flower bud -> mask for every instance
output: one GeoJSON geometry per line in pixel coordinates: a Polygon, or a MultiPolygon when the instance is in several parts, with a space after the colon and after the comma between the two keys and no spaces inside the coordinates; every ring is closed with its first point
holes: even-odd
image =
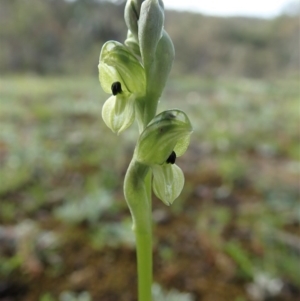
{"type": "Polygon", "coordinates": [[[158,43],[155,55],[155,59],[152,67],[149,74],[148,88],[160,97],[161,94],[166,84],[173,62],[175,56],[175,52],[173,44],[171,39],[165,30],[161,38],[158,43]]]}
{"type": "Polygon", "coordinates": [[[140,14],[140,10],[143,0],[127,0],[125,7],[124,16],[125,22],[129,30],[136,36],[138,35],[138,22],[140,14]]]}
{"type": "Polygon", "coordinates": [[[184,176],[182,170],[178,166],[174,164],[174,165],[165,164],[163,165],[156,165],[152,167],[153,175],[153,190],[156,196],[161,200],[167,205],[171,205],[181,192],[183,188],[184,184],[184,176]]]}
{"type": "Polygon", "coordinates": [[[132,93],[142,95],[145,93],[145,75],[144,68],[133,54],[122,44],[118,42],[114,41],[107,41],[103,46],[100,55],[99,66],[98,64],[99,72],[99,78],[101,85],[103,89],[106,93],[111,93],[111,87],[112,83],[116,82],[120,82],[124,92],[132,93]]]}
{"type": "Polygon", "coordinates": [[[156,115],[141,134],[136,147],[134,156],[136,160],[144,164],[151,166],[155,164],[164,164],[173,150],[176,154],[176,156],[181,156],[186,150],[188,146],[191,132],[192,132],[192,126],[186,114],[179,110],[169,110],[156,115]]]}
{"type": "Polygon", "coordinates": [[[146,69],[150,67],[155,57],[156,48],[159,41],[162,35],[163,28],[164,22],[164,12],[163,7],[158,0],[145,0],[142,4],[141,9],[140,16],[138,24],[138,38],[143,62],[146,69]]]}

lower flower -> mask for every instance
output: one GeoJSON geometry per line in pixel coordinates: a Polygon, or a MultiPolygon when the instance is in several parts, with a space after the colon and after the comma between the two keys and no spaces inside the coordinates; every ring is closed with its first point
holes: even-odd
{"type": "Polygon", "coordinates": [[[134,155],[136,160],[150,167],[153,172],[153,188],[155,195],[167,205],[172,204],[174,200],[178,197],[182,190],[184,185],[184,176],[182,171],[178,166],[174,164],[177,156],[181,156],[186,150],[189,144],[192,127],[190,122],[186,114],[179,110],[168,110],[156,115],[141,134],[134,155]]]}

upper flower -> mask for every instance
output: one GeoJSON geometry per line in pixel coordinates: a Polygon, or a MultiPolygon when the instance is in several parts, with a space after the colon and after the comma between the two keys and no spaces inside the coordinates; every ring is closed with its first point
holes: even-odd
{"type": "Polygon", "coordinates": [[[122,91],[134,94],[145,94],[145,85],[146,85],[144,68],[136,57],[128,50],[126,46],[116,41],[107,41],[103,46],[100,55],[99,63],[98,67],[99,71],[99,77],[100,83],[103,89],[107,93],[111,93],[111,85],[115,82],[120,82],[122,87],[122,91]]]}
{"type": "Polygon", "coordinates": [[[113,94],[105,103],[102,110],[102,117],[107,126],[114,132],[120,133],[130,126],[134,120],[135,114],[135,103],[134,101],[137,97],[145,94],[146,86],[145,73],[143,67],[135,56],[129,51],[127,47],[120,43],[115,41],[108,41],[103,46],[100,55],[98,69],[99,67],[99,77],[100,83],[104,91],[107,93],[113,94]]]}

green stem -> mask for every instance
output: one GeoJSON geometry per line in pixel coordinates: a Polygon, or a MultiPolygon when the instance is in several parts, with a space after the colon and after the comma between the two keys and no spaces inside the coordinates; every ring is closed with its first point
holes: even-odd
{"type": "Polygon", "coordinates": [[[144,113],[144,127],[146,127],[151,120],[152,120],[155,115],[157,108],[157,101],[152,101],[153,97],[152,100],[150,97],[151,101],[150,100],[146,105],[146,107],[144,113]]]}
{"type": "Polygon", "coordinates": [[[155,117],[157,109],[158,101],[160,96],[154,93],[151,93],[151,89],[154,89],[150,87],[147,87],[147,91],[148,90],[146,94],[147,96],[145,104],[143,120],[144,122],[144,127],[146,127],[149,122],[155,117]]]}
{"type": "Polygon", "coordinates": [[[136,239],[138,282],[138,291],[139,301],[151,301],[152,299],[151,295],[152,277],[152,230],[151,197],[151,173],[149,167],[146,166],[137,162],[133,159],[130,164],[125,177],[124,188],[124,194],[132,216],[133,222],[133,229],[136,239]]]}
{"type": "Polygon", "coordinates": [[[151,301],[152,299],[151,293],[152,279],[152,236],[151,232],[146,233],[144,232],[139,232],[138,229],[135,233],[136,239],[137,261],[138,267],[137,266],[138,274],[138,301],[151,301]]]}

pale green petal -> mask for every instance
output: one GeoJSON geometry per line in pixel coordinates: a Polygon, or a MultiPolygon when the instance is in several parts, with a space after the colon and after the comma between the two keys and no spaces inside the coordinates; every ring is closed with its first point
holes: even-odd
{"type": "Polygon", "coordinates": [[[115,82],[120,82],[122,87],[123,91],[138,95],[144,95],[146,85],[144,68],[138,60],[131,51],[121,43],[114,41],[107,41],[103,46],[100,55],[99,63],[98,67],[99,71],[99,78],[101,85],[103,89],[106,93],[111,93],[111,85],[115,82]]]}
{"type": "Polygon", "coordinates": [[[177,158],[178,157],[182,156],[186,151],[188,147],[189,146],[191,133],[187,135],[178,140],[174,148],[177,158]]]}
{"type": "Polygon", "coordinates": [[[138,161],[147,165],[164,164],[174,149],[177,156],[176,149],[180,156],[187,147],[188,139],[192,131],[191,123],[185,113],[179,110],[168,110],[157,115],[148,125],[142,133],[139,138],[135,152],[135,159],[138,161]]]}
{"type": "Polygon", "coordinates": [[[183,188],[184,184],[184,175],[181,169],[175,164],[166,164],[162,165],[156,165],[152,167],[153,173],[153,190],[156,196],[161,200],[167,205],[171,205],[174,201],[180,194],[183,188]]]}
{"type": "Polygon", "coordinates": [[[134,122],[135,116],[134,96],[132,95],[128,98],[119,93],[118,95],[110,97],[104,104],[102,110],[102,117],[106,125],[114,132],[118,134],[122,133],[126,129],[134,122]]]}

